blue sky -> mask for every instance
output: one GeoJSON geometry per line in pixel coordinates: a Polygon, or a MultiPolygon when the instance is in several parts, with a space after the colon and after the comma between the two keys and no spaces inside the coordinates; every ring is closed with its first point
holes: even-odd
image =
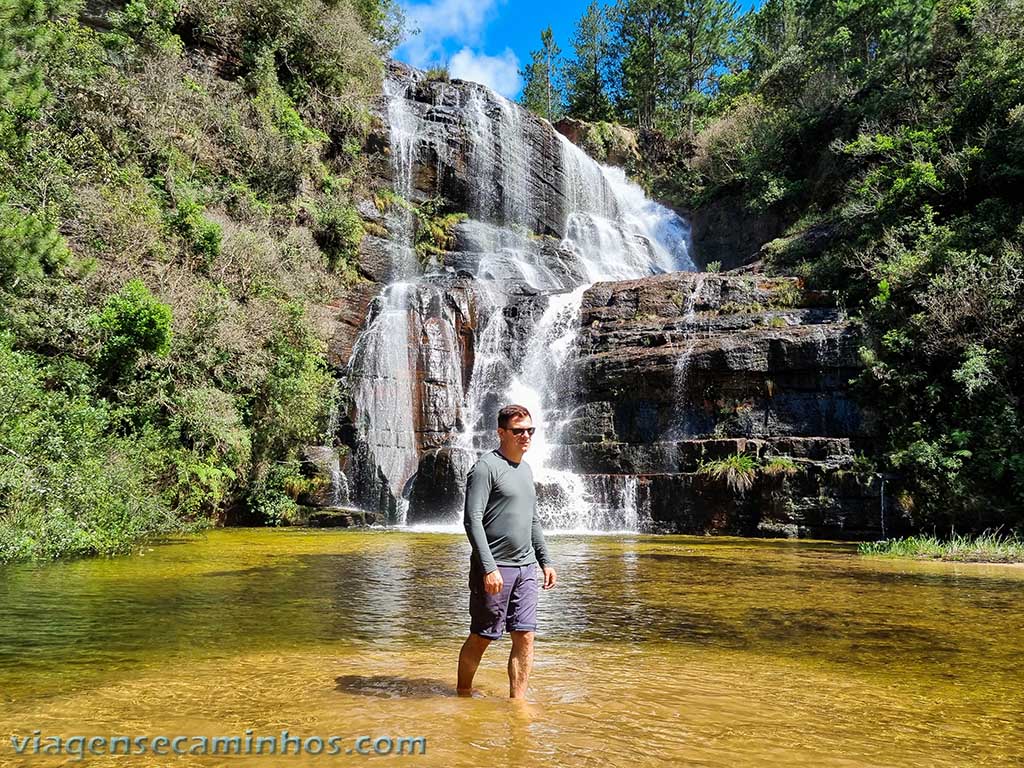
{"type": "MultiPolygon", "coordinates": [[[[540,48],[540,31],[550,25],[564,54],[571,54],[571,43],[577,19],[584,13],[591,0],[415,0],[401,0],[409,28],[420,32],[410,35],[395,53],[395,58],[420,68],[447,64],[452,77],[478,81],[511,98],[518,96],[522,84],[518,72],[530,59],[530,51],[540,48]]],[[[739,0],[744,9],[755,4],[755,0],[739,0]]]]}

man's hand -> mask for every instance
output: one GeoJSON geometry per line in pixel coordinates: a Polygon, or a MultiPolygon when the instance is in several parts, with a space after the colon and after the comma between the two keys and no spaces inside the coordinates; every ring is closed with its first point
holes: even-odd
{"type": "Polygon", "coordinates": [[[555,569],[549,566],[543,566],[544,582],[542,588],[546,590],[554,588],[557,580],[557,577],[555,569]]]}
{"type": "Polygon", "coordinates": [[[488,573],[484,576],[484,584],[485,592],[489,594],[499,594],[503,588],[503,580],[499,569],[493,571],[488,573]]]}

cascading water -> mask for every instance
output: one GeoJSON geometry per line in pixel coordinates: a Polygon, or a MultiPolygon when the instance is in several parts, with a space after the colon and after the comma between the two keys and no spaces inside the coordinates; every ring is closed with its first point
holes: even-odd
{"type": "Polygon", "coordinates": [[[457,229],[458,246],[439,260],[434,281],[473,274],[472,372],[458,380],[465,356],[455,330],[432,326],[422,318],[421,292],[440,290],[423,278],[408,280],[414,221],[396,215],[388,220],[395,274],[406,281],[389,286],[355,347],[349,369],[359,450],[383,478],[399,511],[417,481],[417,457],[425,451],[422,403],[437,401],[462,416],[462,431],[452,431],[444,445],[470,459],[496,445],[493,418],[500,405],[517,401],[530,409],[539,428],[528,458],[541,489],[541,514],[547,527],[575,529],[635,529],[642,524],[636,478],[595,481],[557,464],[558,432],[571,407],[572,385],[567,379],[573,357],[583,293],[595,281],[639,278],[662,272],[695,269],[687,253],[688,227],[676,214],[650,200],[619,170],[600,166],[547,124],[483,87],[471,83],[426,86],[419,75],[406,70],[390,78],[385,90],[395,192],[411,203],[441,194],[442,184],[461,191],[467,218],[457,229]],[[433,369],[452,369],[442,377],[445,391],[426,394],[422,345],[433,355],[464,356],[457,361],[432,361],[433,369]],[[426,174],[416,172],[428,166],[438,188],[418,188],[426,174]],[[462,141],[466,147],[462,156],[452,147],[462,141]]]}
{"type": "Polygon", "coordinates": [[[687,433],[686,417],[687,395],[690,376],[690,366],[694,344],[697,336],[696,319],[697,314],[696,309],[704,286],[704,275],[700,274],[692,283],[691,291],[684,302],[682,325],[684,350],[676,361],[673,378],[674,390],[677,394],[675,403],[674,428],[676,438],[684,438],[687,433]]]}
{"type": "Polygon", "coordinates": [[[530,410],[537,428],[529,458],[536,480],[540,484],[539,511],[547,524],[559,528],[590,528],[589,519],[593,506],[580,477],[571,471],[556,469],[551,466],[552,439],[560,427],[557,400],[559,389],[568,385],[564,373],[579,324],[580,303],[587,286],[583,285],[570,292],[551,296],[548,306],[535,327],[519,374],[507,385],[505,401],[522,404],[530,410]]]}
{"type": "MultiPolygon", "coordinates": [[[[385,86],[392,166],[394,170],[395,184],[394,192],[404,200],[410,200],[412,192],[412,177],[417,141],[417,125],[414,117],[407,108],[405,99],[401,98],[402,84],[387,79],[385,86]]],[[[409,278],[418,271],[418,263],[413,244],[414,214],[408,205],[392,205],[388,213],[386,226],[390,234],[392,273],[393,278],[409,278]]]]}
{"type": "Polygon", "coordinates": [[[367,450],[373,463],[383,475],[396,499],[401,498],[405,483],[416,472],[417,456],[413,407],[413,375],[410,359],[409,308],[412,283],[391,283],[375,301],[367,327],[357,340],[349,366],[354,386],[353,398],[356,416],[355,425],[360,444],[367,450]]]}

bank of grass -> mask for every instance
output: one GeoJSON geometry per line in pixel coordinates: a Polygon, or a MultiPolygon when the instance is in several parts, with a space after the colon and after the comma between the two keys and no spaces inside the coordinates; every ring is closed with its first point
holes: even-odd
{"type": "Polygon", "coordinates": [[[1015,536],[1004,535],[997,532],[986,532],[978,536],[952,535],[948,540],[932,536],[916,536],[872,542],[862,542],[857,549],[861,555],[901,558],[926,559],[960,562],[1024,563],[1024,541],[1015,536]]]}

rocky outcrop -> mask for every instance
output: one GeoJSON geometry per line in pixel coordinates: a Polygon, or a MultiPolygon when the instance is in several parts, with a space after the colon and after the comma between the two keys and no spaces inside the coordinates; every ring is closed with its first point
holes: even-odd
{"type": "Polygon", "coordinates": [[[597,284],[583,295],[578,381],[591,403],[613,403],[616,432],[628,440],[650,441],[669,434],[769,437],[776,435],[864,437],[872,431],[848,395],[846,381],[858,373],[859,332],[822,296],[803,292],[798,280],[679,273],[623,283],[597,284]]]}
{"type": "Polygon", "coordinates": [[[577,119],[564,117],[553,124],[555,129],[600,163],[621,167],[633,172],[640,164],[641,158],[636,133],[625,126],[617,123],[607,122],[592,123],[577,119]]]}
{"type": "Polygon", "coordinates": [[[320,308],[316,318],[321,338],[326,339],[328,363],[334,368],[340,370],[346,366],[351,356],[354,344],[366,318],[370,304],[380,291],[382,286],[378,283],[369,281],[360,281],[346,290],[337,300],[320,308]]]}
{"type": "MultiPolygon", "coordinates": [[[[369,232],[360,249],[359,272],[363,278],[330,322],[331,360],[344,369],[345,402],[337,434],[349,449],[338,466],[347,479],[350,505],[375,511],[388,523],[453,521],[461,514],[467,470],[478,452],[493,445],[495,412],[514,393],[528,391],[544,405],[550,458],[538,491],[545,523],[556,526],[758,535],[863,536],[887,525],[880,478],[858,471],[857,455],[874,447],[876,426],[850,395],[849,381],[858,375],[859,331],[827,296],[806,290],[797,279],[677,272],[580,287],[595,279],[687,268],[685,221],[645,198],[617,169],[600,169],[547,123],[473,83],[440,81],[397,65],[391,68],[378,143],[390,153],[379,169],[380,185],[395,191],[391,203],[359,206],[369,232]],[[427,253],[413,248],[425,211],[437,211],[440,198],[443,211],[459,211],[427,253]],[[742,477],[728,479],[729,461],[738,464],[742,477]]],[[[733,240],[718,244],[733,255],[717,257],[727,266],[748,261],[774,225],[739,216],[727,220],[733,240]]],[[[710,230],[699,222],[694,239],[707,244],[710,230]]],[[[714,227],[727,229],[724,211],[714,227]]]]}
{"type": "Polygon", "coordinates": [[[571,414],[561,427],[555,454],[557,463],[592,478],[639,477],[638,491],[649,504],[644,514],[649,529],[675,532],[858,537],[878,533],[882,525],[881,480],[874,475],[856,472],[856,454],[873,450],[878,428],[872,417],[857,405],[849,390],[859,368],[860,332],[825,295],[804,290],[798,279],[678,273],[631,281],[595,284],[584,295],[581,310],[581,332],[574,373],[576,385],[571,414]],[[750,456],[752,487],[741,493],[710,473],[715,463],[741,455],[750,456]]]}
{"type": "Polygon", "coordinates": [[[748,264],[758,258],[761,247],[781,234],[784,223],[780,216],[770,211],[761,213],[752,212],[739,196],[725,196],[692,211],[689,216],[694,260],[703,268],[717,261],[722,270],[728,270],[748,264]]]}
{"type": "Polygon", "coordinates": [[[391,87],[402,88],[404,98],[391,100],[387,117],[393,140],[398,133],[399,147],[391,146],[391,153],[399,152],[397,188],[415,204],[441,196],[452,210],[467,212],[472,219],[493,224],[524,226],[529,232],[562,236],[567,212],[566,190],[570,187],[558,137],[549,123],[499,97],[481,84],[457,80],[435,80],[394,61],[388,74],[391,87]]]}

